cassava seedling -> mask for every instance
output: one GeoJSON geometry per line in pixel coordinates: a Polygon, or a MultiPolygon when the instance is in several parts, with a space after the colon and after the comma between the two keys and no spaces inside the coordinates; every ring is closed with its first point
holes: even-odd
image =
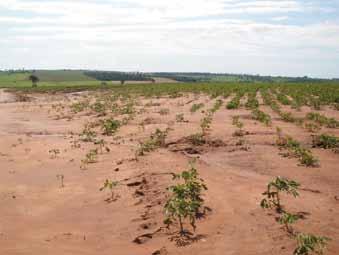
{"type": "Polygon", "coordinates": [[[328,243],[331,239],[327,237],[321,236],[316,236],[312,234],[308,234],[300,233],[296,236],[297,242],[297,247],[294,251],[293,255],[304,255],[319,254],[323,254],[324,251],[328,243]]]}
{"type": "Polygon", "coordinates": [[[82,163],[85,164],[92,164],[97,162],[98,153],[98,149],[93,149],[89,151],[86,155],[84,160],[82,160],[82,163]]]}
{"type": "Polygon", "coordinates": [[[195,232],[196,227],[195,222],[200,210],[203,205],[202,192],[207,189],[206,185],[205,185],[203,180],[199,176],[197,170],[192,166],[188,171],[184,171],[180,174],[174,176],[174,180],[182,180],[183,182],[169,187],[168,189],[171,193],[170,197],[166,203],[164,208],[166,217],[164,221],[165,224],[169,225],[175,222],[179,222],[180,234],[183,235],[186,233],[183,226],[185,218],[188,218],[191,226],[195,232]]]}
{"type": "Polygon", "coordinates": [[[281,203],[280,196],[280,192],[285,192],[294,196],[295,197],[299,196],[298,189],[300,185],[300,184],[295,181],[287,179],[288,178],[279,177],[275,177],[277,178],[273,181],[269,182],[268,186],[267,184],[267,190],[262,194],[267,197],[266,198],[262,199],[261,204],[260,202],[261,207],[265,209],[275,207],[278,213],[284,212],[281,203]]]}
{"type": "Polygon", "coordinates": [[[101,127],[103,131],[103,134],[109,136],[113,135],[118,129],[121,125],[120,121],[112,119],[106,119],[101,122],[101,127]]]}
{"type": "Polygon", "coordinates": [[[106,180],[103,185],[104,186],[100,188],[100,192],[101,191],[108,189],[110,192],[110,197],[107,199],[106,200],[107,202],[111,202],[117,199],[116,198],[114,191],[114,188],[118,186],[119,182],[118,181],[114,181],[106,179],[106,180]]]}
{"type": "Polygon", "coordinates": [[[145,152],[150,152],[160,147],[164,147],[165,145],[165,140],[167,136],[168,130],[162,131],[160,129],[156,129],[155,133],[152,133],[149,139],[146,141],[142,143],[141,143],[139,148],[136,152],[136,156],[141,156],[145,155],[145,152]]]}
{"type": "Polygon", "coordinates": [[[295,233],[294,232],[292,226],[291,228],[291,224],[295,223],[299,218],[300,220],[300,216],[296,214],[292,214],[287,212],[283,212],[283,214],[279,219],[279,223],[284,225],[287,232],[291,234],[295,233]]]}
{"type": "Polygon", "coordinates": [[[182,112],[181,114],[177,114],[176,117],[176,121],[179,122],[185,122],[184,115],[182,112]]]}

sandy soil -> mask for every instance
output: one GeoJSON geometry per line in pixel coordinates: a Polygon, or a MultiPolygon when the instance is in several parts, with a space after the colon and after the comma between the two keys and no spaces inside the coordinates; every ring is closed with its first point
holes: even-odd
{"type": "MultiPolygon", "coordinates": [[[[55,255],[94,254],[141,255],[159,254],[188,255],[192,254],[207,255],[235,254],[250,255],[292,254],[297,244],[276,221],[274,212],[261,209],[259,204],[267,183],[277,176],[284,176],[296,180],[302,184],[299,198],[283,196],[283,202],[290,211],[302,213],[305,217],[294,225],[297,231],[327,236],[331,238],[326,254],[335,255],[339,253],[339,156],[330,150],[310,149],[320,159],[320,168],[309,168],[298,165],[297,159],[283,158],[274,144],[276,126],[282,127],[283,131],[309,146],[311,139],[310,133],[292,123],[283,122],[275,113],[266,106],[259,107],[273,117],[273,127],[267,127],[251,119],[249,111],[243,108],[238,110],[227,110],[224,106],[214,114],[209,139],[219,139],[223,142],[222,146],[204,146],[196,149],[192,155],[192,146],[178,142],[184,137],[198,132],[200,120],[205,114],[200,111],[193,114],[188,111],[193,104],[201,102],[205,103],[204,112],[216,102],[203,95],[188,95],[174,99],[165,97],[148,99],[140,98],[137,108],[143,111],[127,124],[121,127],[114,138],[106,137],[110,151],[99,155],[98,162],[81,169],[81,162],[93,144],[80,142],[80,148],[74,148],[71,142],[77,139],[86,122],[97,120],[94,114],[86,113],[71,114],[66,106],[80,98],[96,96],[89,93],[61,95],[30,95],[32,102],[13,102],[11,95],[0,90],[0,254],[12,255],[43,254],[55,255]],[[166,188],[173,183],[169,172],[179,172],[187,169],[189,161],[197,157],[196,167],[209,188],[205,195],[206,206],[212,209],[198,222],[195,236],[184,245],[179,245],[175,236],[175,226],[169,230],[163,229],[163,207],[167,194],[166,188]],[[165,129],[170,128],[166,142],[169,146],[157,150],[135,160],[135,152],[140,141],[144,141],[157,128],[165,129]],[[117,200],[111,203],[105,202],[110,193],[98,190],[106,179],[123,180],[125,185],[118,186],[116,190],[117,200]],[[246,145],[236,146],[238,138],[231,136],[236,129],[232,124],[232,118],[235,114],[239,116],[249,134],[244,137],[246,145]],[[183,113],[186,123],[175,122],[177,113],[183,113]],[[161,108],[169,109],[169,115],[158,114],[161,108]],[[55,158],[49,151],[54,149],[61,151],[55,158]],[[60,175],[64,175],[64,188],[61,184],[60,175]],[[154,106],[145,106],[152,101],[154,106]]],[[[339,136],[338,129],[321,130],[339,136]]],[[[303,108],[301,113],[291,109],[296,114],[307,113],[310,109],[303,108]]],[[[331,115],[339,119],[339,112],[331,111],[331,115]]]]}

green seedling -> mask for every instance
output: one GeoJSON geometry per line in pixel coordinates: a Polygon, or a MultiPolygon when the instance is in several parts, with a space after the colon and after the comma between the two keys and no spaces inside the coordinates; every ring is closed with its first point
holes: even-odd
{"type": "Polygon", "coordinates": [[[267,189],[263,194],[266,198],[262,199],[261,203],[260,204],[262,208],[266,209],[275,207],[278,213],[284,212],[283,211],[283,207],[282,209],[280,194],[282,192],[293,195],[295,197],[299,196],[298,189],[300,185],[300,184],[292,180],[290,180],[286,178],[280,177],[275,177],[277,178],[273,181],[269,182],[268,186],[267,184],[267,189]]]}
{"type": "Polygon", "coordinates": [[[165,147],[166,144],[165,141],[166,138],[168,133],[168,129],[164,131],[159,130],[161,129],[156,129],[155,133],[151,134],[150,138],[146,141],[140,144],[140,146],[136,153],[136,155],[141,156],[145,155],[146,152],[150,152],[160,147],[165,147]]]}
{"type": "Polygon", "coordinates": [[[195,232],[196,226],[195,222],[203,205],[202,192],[207,189],[206,185],[205,185],[203,180],[199,176],[197,170],[192,166],[188,171],[184,171],[180,174],[174,175],[174,179],[182,182],[172,186],[171,185],[168,189],[171,193],[170,197],[166,203],[164,208],[165,212],[165,218],[164,223],[169,226],[175,222],[179,222],[179,229],[181,235],[185,235],[184,225],[184,220],[188,218],[189,222],[195,232]]]}
{"type": "Polygon", "coordinates": [[[252,112],[252,116],[254,120],[257,120],[263,123],[268,126],[271,125],[271,117],[267,114],[263,112],[258,109],[254,109],[252,112]]]}
{"type": "Polygon", "coordinates": [[[313,136],[313,138],[312,143],[313,147],[318,147],[326,149],[331,149],[338,148],[339,146],[339,138],[335,137],[337,136],[326,135],[328,134],[324,134],[317,136],[313,136]]]}
{"type": "Polygon", "coordinates": [[[101,120],[101,127],[103,131],[103,134],[109,136],[113,135],[118,130],[121,125],[120,121],[112,119],[101,120]]]}
{"type": "Polygon", "coordinates": [[[304,255],[319,254],[319,255],[323,254],[326,247],[328,243],[331,239],[327,237],[321,236],[317,236],[310,234],[299,233],[296,237],[297,241],[297,247],[294,251],[293,255],[304,255]]]}
{"type": "Polygon", "coordinates": [[[295,223],[300,217],[299,215],[293,214],[287,212],[283,212],[283,214],[279,219],[279,223],[284,225],[286,230],[288,233],[293,234],[294,232],[292,226],[291,228],[291,224],[295,223]]]}

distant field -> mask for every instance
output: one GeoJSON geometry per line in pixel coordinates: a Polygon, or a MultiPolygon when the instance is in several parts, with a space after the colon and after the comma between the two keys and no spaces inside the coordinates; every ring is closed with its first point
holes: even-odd
{"type": "MultiPolygon", "coordinates": [[[[120,84],[120,79],[112,80],[107,80],[103,81],[87,75],[85,75],[85,71],[79,70],[36,70],[34,73],[39,79],[38,87],[58,87],[62,88],[66,87],[89,86],[102,86],[102,84],[110,85],[115,84],[120,84]]],[[[32,86],[32,84],[28,77],[34,72],[0,72],[0,87],[5,88],[28,88],[32,86]]],[[[135,74],[129,74],[125,77],[118,72],[112,72],[113,74],[117,73],[125,79],[125,84],[150,83],[149,79],[140,81],[134,78],[135,74]],[[127,78],[133,78],[136,80],[130,80],[127,78]]],[[[154,78],[155,83],[169,83],[178,82],[172,79],[164,78],[154,78]]]]}
{"type": "MultiPolygon", "coordinates": [[[[90,85],[94,83],[99,85],[99,82],[94,79],[83,74],[83,71],[78,71],[48,70],[39,70],[33,73],[40,79],[39,85],[44,86],[57,85],[57,84],[70,86],[74,84],[75,85],[79,85],[79,83],[86,85],[90,85]]],[[[32,74],[31,72],[17,73],[4,72],[0,72],[0,87],[27,87],[32,85],[28,78],[32,74]]]]}
{"type": "Polygon", "coordinates": [[[35,72],[35,75],[37,75],[41,81],[46,82],[57,82],[76,81],[95,81],[95,79],[85,75],[83,71],[79,70],[39,70],[35,72]]]}

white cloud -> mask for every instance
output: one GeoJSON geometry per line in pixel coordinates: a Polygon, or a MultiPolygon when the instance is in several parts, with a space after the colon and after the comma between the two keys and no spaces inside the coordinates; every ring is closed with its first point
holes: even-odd
{"type": "MultiPolygon", "coordinates": [[[[331,11],[330,7],[323,6],[319,7],[309,2],[286,0],[279,1],[201,0],[173,0],[169,1],[151,0],[116,0],[101,2],[90,0],[63,1],[1,0],[0,5],[0,24],[4,29],[0,30],[0,47],[6,50],[0,52],[0,68],[16,63],[19,68],[24,62],[27,67],[36,67],[37,63],[44,67],[51,67],[64,64],[75,68],[84,67],[84,63],[97,67],[116,69],[128,69],[137,67],[144,70],[154,67],[156,71],[163,65],[169,70],[182,67],[186,71],[193,71],[205,64],[207,71],[229,71],[223,69],[241,61],[247,66],[252,62],[252,71],[246,68],[237,72],[254,72],[261,71],[267,60],[268,71],[280,58],[288,70],[287,59],[298,62],[300,67],[303,59],[320,59],[332,67],[332,59],[339,59],[339,24],[332,22],[317,22],[301,25],[288,24],[291,12],[300,15],[317,10],[318,12],[331,11]],[[195,61],[198,57],[216,61],[216,63],[199,63],[195,61]],[[175,55],[181,64],[173,63],[175,55]],[[24,61],[20,54],[28,56],[24,61]],[[34,51],[34,60],[29,58],[34,51]],[[159,64],[159,59],[163,59],[164,63],[159,64]],[[267,17],[265,22],[260,17],[267,17]],[[43,60],[48,55],[48,62],[43,60]],[[167,64],[166,58],[171,59],[167,64]]],[[[304,63],[308,67],[312,62],[304,63]]]]}

